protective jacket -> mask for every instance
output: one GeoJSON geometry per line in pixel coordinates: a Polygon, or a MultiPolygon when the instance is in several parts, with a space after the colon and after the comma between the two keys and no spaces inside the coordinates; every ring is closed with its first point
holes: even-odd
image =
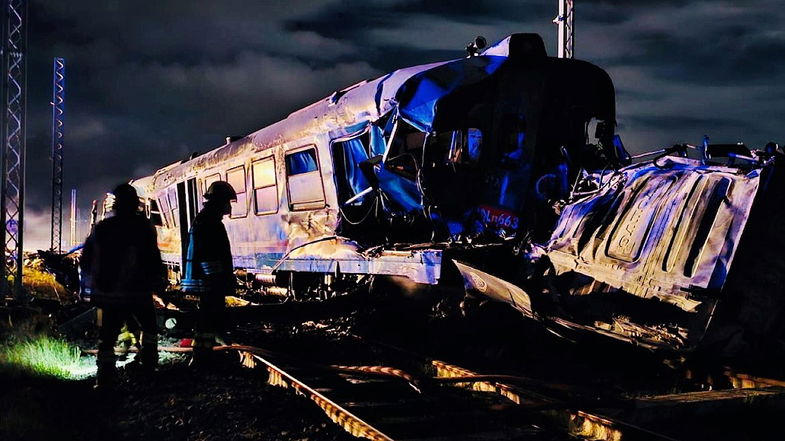
{"type": "Polygon", "coordinates": [[[230,244],[226,230],[221,220],[223,215],[215,207],[206,207],[196,215],[189,236],[189,243],[185,265],[185,273],[182,282],[182,290],[187,293],[198,295],[205,293],[212,293],[223,296],[233,294],[235,282],[230,244]]]}
{"type": "Polygon", "coordinates": [[[145,304],[151,301],[153,291],[165,289],[165,270],[158,248],[155,227],[139,213],[115,215],[98,223],[86,241],[82,254],[81,263],[82,274],[85,279],[85,287],[89,292],[92,302],[100,306],[132,304],[145,304]]]}

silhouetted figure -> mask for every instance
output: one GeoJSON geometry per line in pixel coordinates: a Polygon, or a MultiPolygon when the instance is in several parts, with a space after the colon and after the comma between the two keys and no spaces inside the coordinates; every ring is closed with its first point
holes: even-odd
{"type": "Polygon", "coordinates": [[[194,339],[193,365],[207,365],[212,363],[214,359],[212,347],[223,341],[225,304],[225,296],[234,293],[236,283],[234,274],[230,244],[226,230],[222,222],[223,216],[231,213],[231,201],[238,200],[235,191],[229,183],[222,181],[217,181],[212,183],[204,194],[205,202],[204,207],[196,216],[189,232],[189,243],[185,265],[185,273],[182,282],[183,292],[199,296],[199,309],[194,339]]]}
{"type": "Polygon", "coordinates": [[[121,184],[112,191],[114,198],[114,216],[99,222],[85,242],[81,262],[82,272],[92,303],[98,307],[98,319],[99,333],[97,367],[97,387],[111,387],[116,375],[114,344],[124,323],[128,322],[130,327],[137,325],[141,332],[141,347],[139,358],[142,368],[147,371],[154,370],[158,362],[157,339],[157,325],[152,293],[165,287],[165,271],[158,248],[155,228],[139,211],[139,200],[135,188],[128,184],[121,184]]]}

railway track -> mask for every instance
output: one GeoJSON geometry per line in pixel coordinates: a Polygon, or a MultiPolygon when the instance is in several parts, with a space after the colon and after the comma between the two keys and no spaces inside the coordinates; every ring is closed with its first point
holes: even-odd
{"type": "Polygon", "coordinates": [[[244,366],[265,370],[270,384],[292,389],[315,403],[336,423],[355,436],[372,440],[475,440],[508,439],[513,440],[570,439],[565,436],[521,419],[522,414],[520,406],[503,396],[480,393],[475,391],[438,387],[438,381],[425,386],[424,381],[400,369],[375,365],[354,366],[344,365],[317,366],[288,364],[271,360],[268,352],[252,347],[229,346],[221,349],[238,351],[244,366]]]}
{"type": "MultiPolygon", "coordinates": [[[[605,351],[595,358],[612,360],[604,364],[589,359],[584,345],[553,347],[549,341],[541,354],[529,347],[526,357],[512,357],[517,368],[497,367],[494,360],[483,362],[484,351],[478,350],[477,341],[498,344],[498,329],[471,339],[455,329],[477,330],[479,326],[451,327],[447,331],[418,327],[410,321],[397,328],[384,321],[377,326],[401,335],[399,340],[381,337],[377,334],[358,336],[355,331],[364,328],[332,318],[325,322],[300,322],[307,312],[276,323],[236,330],[235,338],[255,346],[231,345],[216,349],[240,354],[238,359],[247,367],[261,371],[270,384],[291,389],[319,406],[331,420],[355,436],[372,440],[549,439],[633,440],[700,439],[710,432],[716,440],[744,439],[747,422],[738,415],[748,416],[760,413],[774,423],[777,413],[785,409],[785,381],[726,368],[664,367],[661,359],[658,368],[643,368],[657,363],[648,357],[630,363],[621,352],[605,351]],[[469,358],[456,351],[437,351],[448,342],[476,355],[469,358]],[[414,341],[409,346],[400,341],[414,341]]],[[[522,330],[510,329],[505,322],[501,326],[508,335],[526,335],[522,330]]]]}
{"type": "MultiPolygon", "coordinates": [[[[537,374],[538,370],[512,373],[490,368],[468,368],[421,355],[416,351],[380,341],[344,333],[341,338],[329,337],[326,327],[318,347],[306,345],[296,349],[310,353],[318,360],[325,355],[330,361],[330,373],[290,360],[279,362],[262,354],[247,354],[245,359],[270,372],[267,361],[331,401],[324,411],[354,435],[357,427],[371,426],[389,439],[556,439],[631,440],[700,439],[703,433],[713,433],[715,439],[743,439],[750,423],[745,418],[761,414],[759,422],[773,423],[774,419],[765,415],[785,409],[785,381],[737,372],[723,367],[702,378],[690,367],[668,373],[671,377],[685,376],[683,380],[646,378],[652,371],[642,371],[639,382],[646,387],[619,392],[621,388],[603,390],[616,374],[600,372],[588,363],[573,365],[574,369],[609,378],[587,384],[571,377],[568,384],[553,384],[553,377],[560,378],[561,371],[549,377],[537,374]],[[349,415],[354,415],[360,421],[351,423],[349,415]]],[[[318,404],[325,402],[309,393],[302,393],[318,404]]],[[[293,380],[278,375],[283,386],[293,380]]],[[[575,359],[565,359],[562,363],[574,363],[575,359]]]]}
{"type": "MultiPolygon", "coordinates": [[[[265,376],[269,384],[289,389],[313,402],[333,421],[352,435],[370,440],[483,440],[487,439],[534,440],[546,439],[633,440],[703,439],[706,432],[720,435],[711,439],[740,439],[733,433],[725,433],[721,427],[705,427],[701,421],[709,414],[721,419],[739,419],[733,428],[744,431],[744,423],[739,414],[762,411],[775,414],[785,408],[785,381],[726,370],[714,378],[692,378],[693,382],[709,382],[715,386],[707,390],[683,390],[674,392],[610,398],[606,395],[567,384],[553,384],[544,379],[517,375],[488,373],[425,357],[404,348],[362,337],[346,336],[336,341],[325,336],[322,348],[282,341],[273,351],[254,346],[237,345],[217,346],[215,350],[240,354],[237,359],[246,367],[255,369],[265,376]]],[[[191,348],[164,348],[186,353],[191,348]]]]}

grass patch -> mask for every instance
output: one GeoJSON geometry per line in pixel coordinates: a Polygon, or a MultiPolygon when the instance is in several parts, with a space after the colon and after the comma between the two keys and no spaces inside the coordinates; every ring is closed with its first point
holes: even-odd
{"type": "Polygon", "coordinates": [[[45,336],[41,336],[13,343],[0,348],[0,364],[7,369],[20,371],[36,375],[66,379],[80,379],[88,377],[94,373],[95,365],[86,357],[82,357],[79,348],[62,340],[45,336]]]}

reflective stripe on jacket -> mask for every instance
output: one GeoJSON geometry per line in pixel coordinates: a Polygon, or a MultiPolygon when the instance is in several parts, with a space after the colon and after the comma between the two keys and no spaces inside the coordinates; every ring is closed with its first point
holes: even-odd
{"type": "Polygon", "coordinates": [[[184,275],[181,285],[182,291],[196,294],[212,291],[221,291],[225,295],[229,295],[234,288],[234,279],[232,259],[230,245],[226,229],[221,221],[222,215],[218,213],[214,207],[206,207],[195,216],[195,220],[189,233],[189,243],[186,258],[184,275]]]}

